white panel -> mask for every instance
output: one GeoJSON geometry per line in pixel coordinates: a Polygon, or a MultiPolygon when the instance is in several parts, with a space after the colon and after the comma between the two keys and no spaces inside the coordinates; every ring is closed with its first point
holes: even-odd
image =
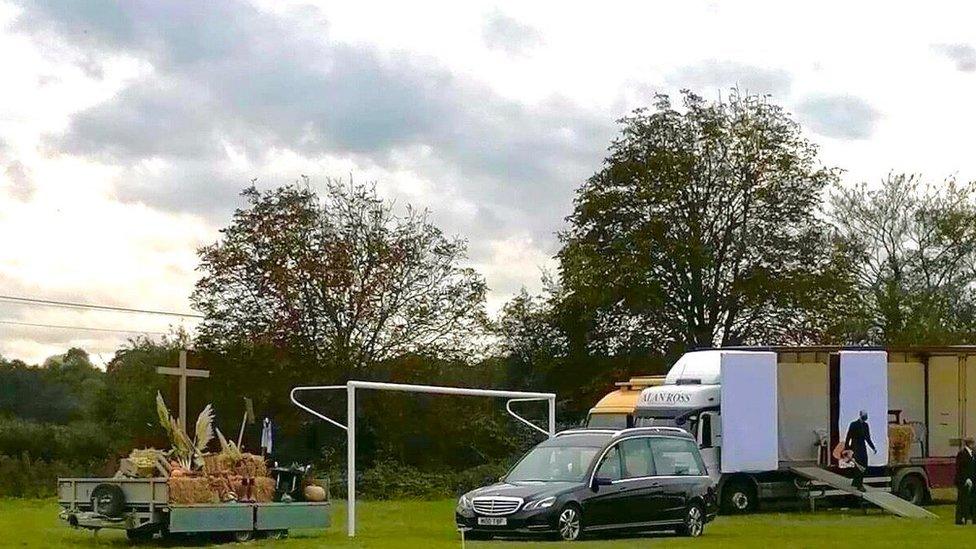
{"type": "Polygon", "coordinates": [[[723,436],[721,457],[723,473],[769,471],[778,469],[777,380],[776,368],[777,358],[774,352],[730,352],[722,352],[721,412],[722,416],[723,436]]]}
{"type": "Polygon", "coordinates": [[[816,461],[818,457],[818,430],[828,437],[830,430],[830,403],[828,366],[824,363],[809,362],[805,363],[782,363],[778,364],[777,386],[778,398],[779,460],[788,462],[809,461],[816,461]]]}
{"type": "MultiPolygon", "coordinates": [[[[903,422],[925,421],[925,379],[924,368],[921,363],[888,363],[888,390],[889,410],[901,410],[901,418],[903,422]]],[[[909,453],[909,457],[922,457],[921,445],[917,441],[912,443],[909,453]]],[[[918,430],[920,435],[925,431],[918,430]]]]}
{"type": "Polygon", "coordinates": [[[841,351],[840,356],[840,395],[838,428],[841,438],[845,437],[850,423],[858,418],[859,411],[864,410],[868,412],[871,438],[877,450],[877,456],[868,448],[868,464],[872,466],[882,466],[888,464],[888,443],[887,428],[888,408],[887,353],[883,351],[841,351]]]}
{"type": "Polygon", "coordinates": [[[934,356],[929,359],[929,438],[930,444],[929,455],[933,457],[938,456],[954,456],[959,448],[950,441],[959,437],[960,429],[959,385],[959,370],[958,359],[954,356],[934,356]]]}

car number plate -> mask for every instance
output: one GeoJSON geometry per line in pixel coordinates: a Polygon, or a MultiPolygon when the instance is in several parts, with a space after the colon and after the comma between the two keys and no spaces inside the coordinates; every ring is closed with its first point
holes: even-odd
{"type": "Polygon", "coordinates": [[[507,518],[491,517],[478,517],[478,525],[487,526],[507,526],[507,518]]]}

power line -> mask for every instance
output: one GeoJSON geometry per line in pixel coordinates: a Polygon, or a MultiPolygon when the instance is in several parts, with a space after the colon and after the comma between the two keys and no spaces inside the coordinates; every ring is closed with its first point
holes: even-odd
{"type": "Polygon", "coordinates": [[[70,302],[21,297],[16,296],[0,295],[0,301],[24,304],[86,309],[90,309],[111,311],[161,315],[192,318],[204,318],[204,316],[199,314],[145,309],[141,309],[84,303],[70,302]]]}
{"type": "Polygon", "coordinates": [[[79,326],[59,325],[31,323],[7,320],[0,320],[0,324],[14,325],[18,326],[59,329],[78,330],[98,332],[123,333],[153,335],[171,335],[165,332],[151,331],[126,330],[120,329],[95,328],[79,326]]]}

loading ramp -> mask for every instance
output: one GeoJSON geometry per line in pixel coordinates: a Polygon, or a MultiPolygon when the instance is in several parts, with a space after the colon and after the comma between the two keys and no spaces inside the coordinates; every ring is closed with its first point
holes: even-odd
{"type": "Polygon", "coordinates": [[[826,484],[850,495],[858,497],[884,510],[901,517],[910,518],[937,518],[937,516],[923,508],[910,503],[889,492],[869,487],[863,492],[854,488],[851,480],[840,475],[819,467],[790,467],[792,472],[804,478],[826,484]]]}

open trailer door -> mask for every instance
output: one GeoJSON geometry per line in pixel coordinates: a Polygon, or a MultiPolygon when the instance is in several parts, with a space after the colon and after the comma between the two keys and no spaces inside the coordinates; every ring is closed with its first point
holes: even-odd
{"type": "Polygon", "coordinates": [[[721,353],[721,410],[723,430],[722,445],[722,473],[771,471],[778,469],[777,356],[775,352],[730,351],[721,353]]]}
{"type": "Polygon", "coordinates": [[[888,360],[886,351],[841,351],[839,361],[840,392],[839,396],[838,432],[842,443],[852,421],[857,419],[861,410],[867,411],[871,437],[877,450],[877,455],[869,451],[868,466],[885,466],[888,462],[888,360]]]}

